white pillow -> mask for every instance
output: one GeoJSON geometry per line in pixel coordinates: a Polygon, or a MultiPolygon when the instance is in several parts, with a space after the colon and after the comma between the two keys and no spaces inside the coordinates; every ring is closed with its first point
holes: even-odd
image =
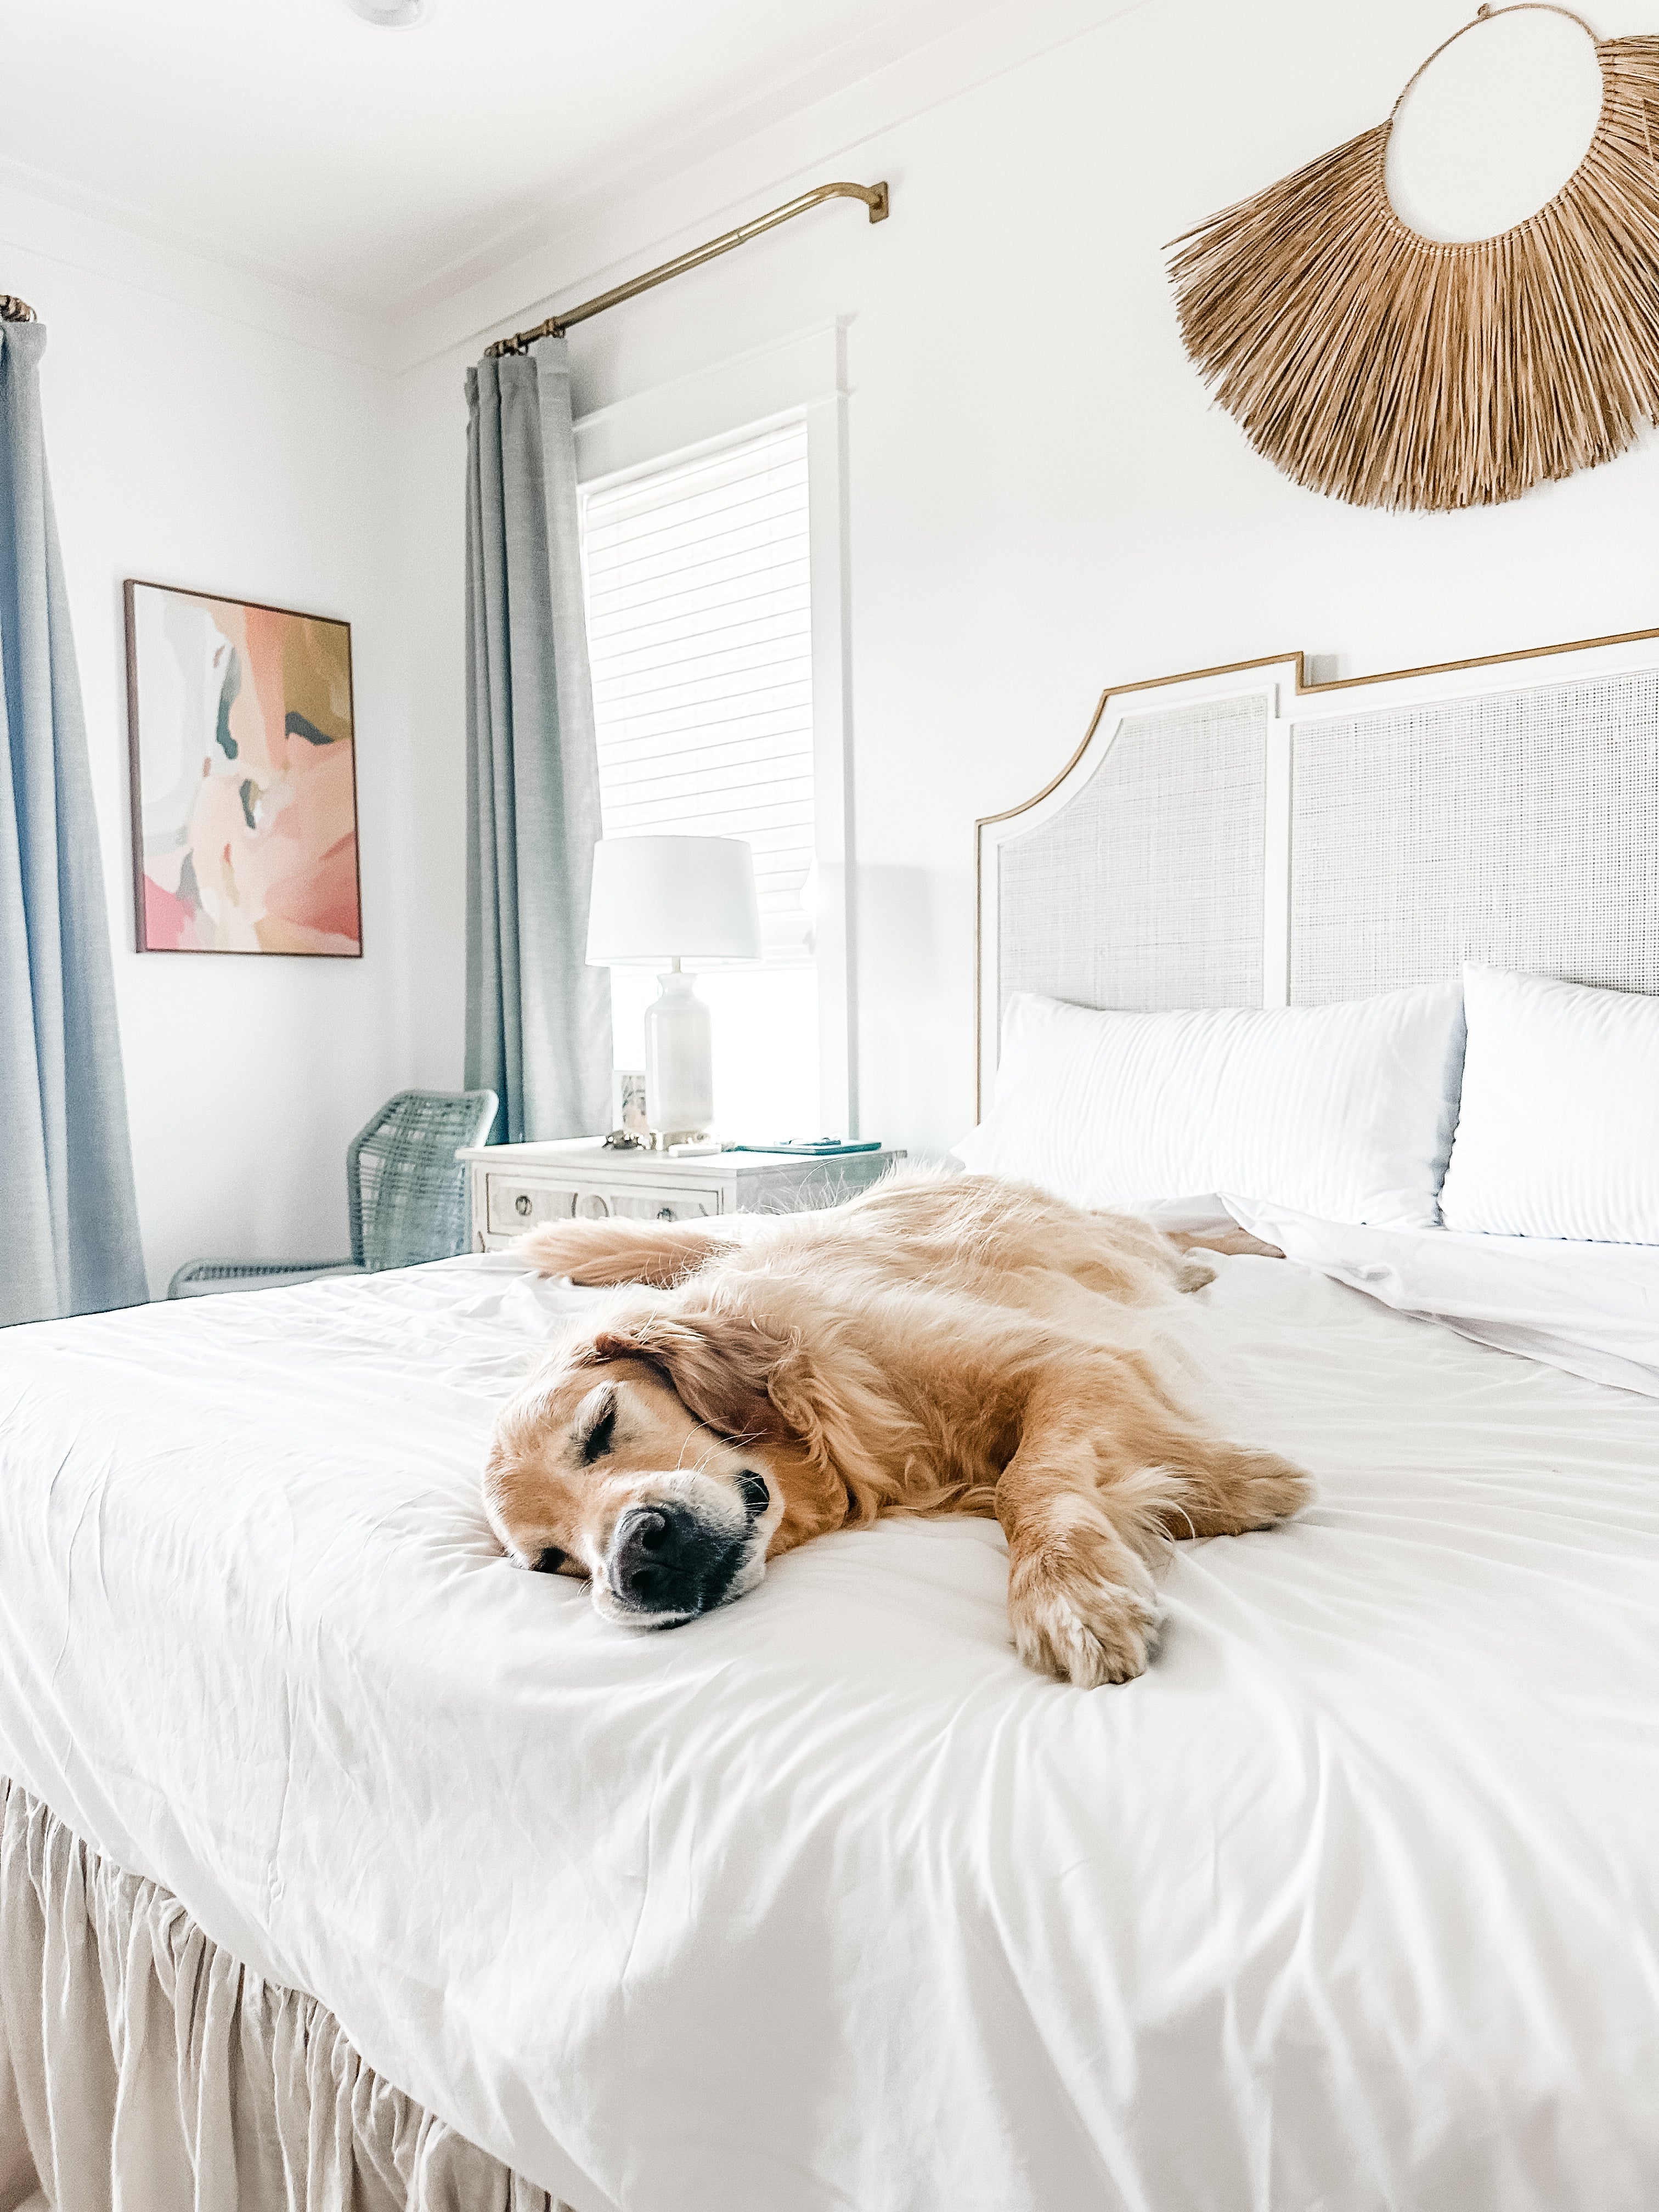
{"type": "Polygon", "coordinates": [[[1468,1338],[1527,1356],[1580,1376],[1659,1398],[1659,1249],[1430,1231],[1419,1232],[1368,1229],[1313,1219],[1282,1208],[1229,1200],[1229,1207],[1252,1234],[1278,1246],[1293,1261],[1357,1289],[1396,1310],[1440,1322],[1468,1338]]]}
{"type": "Polygon", "coordinates": [[[1463,971],[1468,1039],[1460,1115],[1441,1203],[1445,1226],[1467,1232],[1659,1246],[1659,1000],[1470,965],[1463,971]]]}
{"type": "Polygon", "coordinates": [[[1027,994],[1013,995],[1006,1011],[994,1105],[983,1123],[954,1148],[969,1168],[1032,1181],[1080,1204],[1127,1209],[1218,1190],[1276,1200],[1328,1220],[1432,1227],[1455,1117],[1462,1050],[1462,991],[1455,982],[1322,1006],[1145,1013],[1095,1012],[1027,994]]]}

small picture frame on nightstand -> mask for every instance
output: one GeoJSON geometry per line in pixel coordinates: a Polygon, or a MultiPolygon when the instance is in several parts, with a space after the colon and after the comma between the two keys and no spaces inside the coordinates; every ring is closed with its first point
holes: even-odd
{"type": "Polygon", "coordinates": [[[645,1140],[648,1136],[648,1123],[647,1119],[645,1073],[643,1070],[616,1067],[613,1071],[611,1127],[645,1140]]]}

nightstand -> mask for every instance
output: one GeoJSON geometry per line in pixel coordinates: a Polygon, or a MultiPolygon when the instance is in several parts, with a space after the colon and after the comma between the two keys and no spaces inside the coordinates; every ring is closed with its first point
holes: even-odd
{"type": "Polygon", "coordinates": [[[503,1249],[528,1230],[551,1220],[611,1218],[679,1220],[740,1212],[793,1212],[837,1206],[872,1184],[906,1154],[897,1149],[818,1157],[731,1151],[678,1158],[661,1152],[608,1150],[599,1139],[584,1139],[462,1149],[456,1156],[471,1166],[474,1249],[479,1252],[503,1249]]]}

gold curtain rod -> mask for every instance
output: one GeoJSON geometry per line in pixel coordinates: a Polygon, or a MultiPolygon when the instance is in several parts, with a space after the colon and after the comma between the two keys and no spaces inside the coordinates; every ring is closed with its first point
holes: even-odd
{"type": "Polygon", "coordinates": [[[869,187],[845,181],[823,185],[717,238],[599,295],[488,347],[487,356],[493,358],[520,351],[544,337],[563,334],[569,327],[717,257],[834,197],[856,198],[867,205],[871,224],[884,221],[890,211],[889,187],[885,180],[869,187]]]}
{"type": "Polygon", "coordinates": [[[16,322],[31,322],[37,319],[35,310],[27,302],[15,295],[0,292],[0,320],[16,322]]]}

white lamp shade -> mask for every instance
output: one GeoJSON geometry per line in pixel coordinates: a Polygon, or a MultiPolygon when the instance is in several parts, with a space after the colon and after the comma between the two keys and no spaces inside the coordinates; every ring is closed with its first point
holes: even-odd
{"type": "Polygon", "coordinates": [[[759,959],[763,950],[751,848],[740,839],[693,836],[655,835],[599,841],[594,848],[586,962],[599,966],[671,959],[759,959]]]}

